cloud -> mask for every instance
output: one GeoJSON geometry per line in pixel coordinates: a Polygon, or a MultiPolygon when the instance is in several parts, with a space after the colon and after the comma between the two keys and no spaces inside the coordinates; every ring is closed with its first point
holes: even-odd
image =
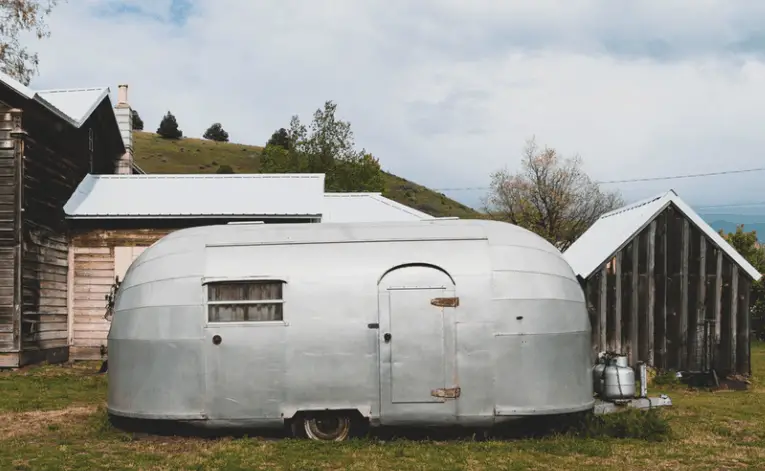
{"type": "MultiPolygon", "coordinates": [[[[487,186],[492,170],[517,167],[525,140],[534,135],[540,144],[553,146],[565,155],[580,154],[593,178],[606,180],[713,171],[761,166],[765,137],[760,128],[765,116],[765,29],[765,3],[752,1],[553,1],[367,0],[306,1],[280,0],[249,2],[229,0],[83,0],[59,4],[50,19],[52,38],[30,45],[40,52],[40,73],[31,86],[42,88],[106,85],[130,84],[130,102],[140,113],[148,130],[153,130],[166,110],[174,112],[185,135],[200,136],[211,122],[221,121],[233,141],[262,144],[295,113],[304,121],[326,100],[335,100],[341,118],[351,121],[358,144],[375,154],[387,170],[435,188],[487,186]]],[[[706,204],[765,200],[758,195],[765,173],[619,186],[627,199],[640,198],[673,187],[691,203],[706,204]]],[[[451,196],[476,205],[482,192],[449,192],[451,196]]]]}

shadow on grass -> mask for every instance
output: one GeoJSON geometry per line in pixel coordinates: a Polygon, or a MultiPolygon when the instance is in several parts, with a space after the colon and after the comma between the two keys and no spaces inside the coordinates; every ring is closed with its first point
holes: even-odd
{"type": "MultiPolygon", "coordinates": [[[[402,440],[415,441],[498,441],[555,438],[580,439],[634,439],[652,442],[666,441],[672,438],[670,425],[658,410],[644,411],[633,409],[617,413],[604,415],[595,415],[591,413],[549,417],[537,417],[520,419],[496,426],[489,430],[464,427],[441,427],[435,428],[405,427],[371,427],[366,435],[368,439],[381,442],[402,440]]],[[[286,430],[229,429],[213,429],[167,421],[127,420],[110,416],[101,408],[92,418],[94,431],[104,434],[121,434],[123,439],[134,440],[148,440],[173,437],[208,439],[257,437],[261,439],[279,440],[290,437],[286,430]]]]}

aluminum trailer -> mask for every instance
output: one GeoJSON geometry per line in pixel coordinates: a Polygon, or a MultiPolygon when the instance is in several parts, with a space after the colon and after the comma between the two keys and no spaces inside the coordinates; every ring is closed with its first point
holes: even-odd
{"type": "Polygon", "coordinates": [[[396,223],[246,224],[197,227],[173,232],[146,249],[131,265],[117,292],[108,340],[109,364],[108,411],[114,417],[179,421],[211,427],[281,427],[287,424],[296,435],[323,440],[343,440],[359,425],[396,425],[489,427],[508,420],[537,415],[569,414],[594,409],[589,318],[583,293],[573,271],[555,247],[528,230],[506,223],[483,220],[434,220],[396,223]]]}

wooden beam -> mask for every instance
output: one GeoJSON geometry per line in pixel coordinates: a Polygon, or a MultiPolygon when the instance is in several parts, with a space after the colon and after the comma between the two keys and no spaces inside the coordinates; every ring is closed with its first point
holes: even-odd
{"type": "Polygon", "coordinates": [[[607,269],[607,265],[604,265],[601,270],[600,280],[599,303],[599,337],[598,348],[602,351],[607,349],[607,280],[608,276],[607,269]]]}
{"type": "Polygon", "coordinates": [[[704,330],[706,315],[706,252],[707,248],[706,243],[706,237],[704,233],[700,231],[699,238],[699,245],[700,249],[699,258],[699,273],[697,299],[696,330],[696,337],[695,341],[696,355],[695,363],[697,368],[702,369],[706,366],[709,366],[706,361],[704,330]]]}
{"type": "Polygon", "coordinates": [[[21,326],[24,313],[23,305],[24,301],[23,297],[24,235],[24,216],[25,198],[24,185],[25,181],[24,172],[25,166],[24,162],[25,156],[25,139],[28,137],[22,126],[22,110],[14,108],[10,111],[13,128],[10,134],[14,142],[14,190],[15,200],[13,217],[15,238],[14,251],[14,263],[13,316],[13,334],[14,350],[21,351],[21,326]]]}
{"type": "Polygon", "coordinates": [[[613,334],[614,338],[613,350],[620,353],[622,352],[622,264],[623,252],[619,251],[616,255],[615,280],[615,295],[614,322],[613,334]]]}
{"type": "Polygon", "coordinates": [[[68,333],[68,344],[70,347],[73,343],[74,333],[74,297],[75,259],[74,255],[75,255],[74,247],[70,245],[68,252],[67,288],[67,311],[68,333]]]}
{"type": "Polygon", "coordinates": [[[654,317],[655,291],[655,259],[656,249],[655,251],[656,221],[655,220],[650,223],[647,251],[648,273],[647,272],[648,290],[646,323],[647,321],[646,336],[646,348],[644,353],[646,358],[647,364],[653,366],[655,361],[654,350],[655,321],[654,317]]]}
{"type": "Polygon", "coordinates": [[[681,284],[680,315],[678,325],[677,361],[680,369],[683,370],[687,368],[688,350],[688,305],[689,263],[689,234],[690,230],[688,220],[683,217],[681,255],[681,284]]]}
{"type": "Polygon", "coordinates": [[[628,356],[630,365],[635,366],[639,357],[639,323],[638,319],[639,307],[639,293],[638,289],[639,275],[639,236],[634,239],[631,252],[632,264],[631,293],[630,329],[629,332],[629,351],[628,356]]]}
{"type": "Polygon", "coordinates": [[[731,263],[732,276],[731,277],[731,303],[729,329],[729,334],[730,338],[729,342],[730,348],[730,356],[729,358],[731,371],[735,372],[737,368],[736,356],[737,352],[737,347],[736,343],[737,339],[737,328],[738,306],[739,302],[738,295],[739,268],[735,263],[731,263]]]}
{"type": "Polygon", "coordinates": [[[715,295],[714,314],[715,323],[714,346],[715,348],[719,348],[721,340],[722,310],[722,282],[723,275],[722,271],[723,263],[723,255],[722,250],[718,248],[716,251],[717,253],[715,285],[715,290],[714,297],[715,295]]]}
{"type": "Polygon", "coordinates": [[[668,230],[668,212],[666,209],[661,216],[661,236],[659,244],[661,252],[660,265],[661,275],[660,279],[659,312],[659,319],[655,328],[658,332],[658,346],[655,347],[661,356],[661,362],[659,367],[666,370],[668,363],[668,358],[667,337],[668,333],[667,324],[667,317],[668,313],[667,304],[667,294],[669,277],[668,272],[667,234],[668,230]]]}
{"type": "Polygon", "coordinates": [[[751,283],[748,279],[745,284],[746,288],[743,294],[742,307],[741,305],[740,314],[742,317],[742,325],[739,326],[740,334],[739,342],[744,342],[744,347],[739,349],[744,351],[739,356],[739,361],[743,363],[741,368],[739,368],[740,372],[751,376],[751,343],[750,334],[751,330],[750,307],[751,283]]]}

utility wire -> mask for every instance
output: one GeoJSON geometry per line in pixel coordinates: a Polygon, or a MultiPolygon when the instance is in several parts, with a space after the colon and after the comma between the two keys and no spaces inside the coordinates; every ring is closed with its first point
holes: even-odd
{"type": "MultiPolygon", "coordinates": [[[[601,181],[597,181],[594,183],[603,184],[630,183],[651,181],[670,180],[715,176],[731,174],[735,174],[765,171],[765,167],[755,168],[725,171],[693,174],[685,174],[669,176],[651,177],[632,179],[601,181]]],[[[448,191],[470,191],[487,190],[491,187],[456,187],[454,188],[446,188],[435,189],[433,190],[441,192],[448,191]]]]}
{"type": "Polygon", "coordinates": [[[711,205],[694,205],[694,208],[702,208],[706,209],[719,208],[731,208],[753,206],[765,206],[765,201],[758,201],[760,202],[738,203],[727,204],[711,205]]]}

